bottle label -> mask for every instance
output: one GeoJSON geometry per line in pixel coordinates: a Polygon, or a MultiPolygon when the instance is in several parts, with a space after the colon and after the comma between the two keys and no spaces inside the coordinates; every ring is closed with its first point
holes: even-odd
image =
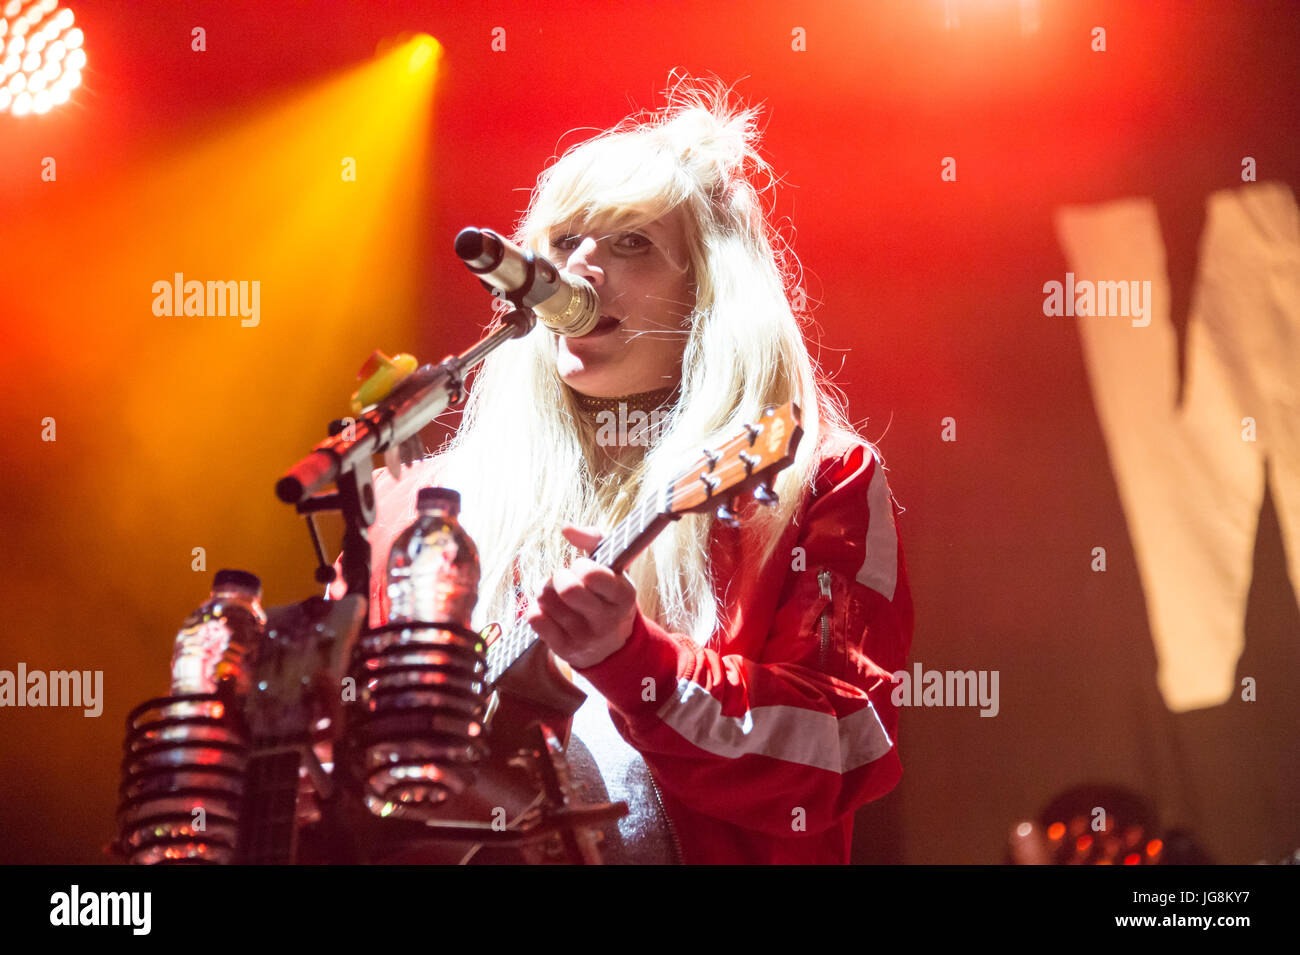
{"type": "Polygon", "coordinates": [[[210,693],[215,691],[215,667],[229,644],[230,634],[223,617],[206,620],[182,634],[176,658],[173,665],[173,693],[210,693]]]}

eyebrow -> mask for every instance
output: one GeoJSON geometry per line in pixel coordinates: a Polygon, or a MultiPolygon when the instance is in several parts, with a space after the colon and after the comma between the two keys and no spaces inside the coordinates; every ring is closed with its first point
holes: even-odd
{"type": "MultiPolygon", "coordinates": [[[[670,225],[662,218],[634,225],[615,223],[604,227],[612,232],[635,230],[656,231],[662,233],[670,232],[670,225]]],[[[547,230],[548,234],[553,235],[558,234],[567,235],[574,234],[578,229],[573,222],[556,225],[547,230]]],[[[591,228],[592,222],[588,221],[582,224],[587,228],[591,228]]]]}

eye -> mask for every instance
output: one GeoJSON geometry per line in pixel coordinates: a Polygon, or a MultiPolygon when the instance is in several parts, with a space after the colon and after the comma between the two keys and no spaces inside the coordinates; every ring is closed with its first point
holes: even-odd
{"type": "MultiPolygon", "coordinates": [[[[618,250],[625,253],[640,252],[653,247],[653,242],[643,234],[635,232],[625,232],[600,237],[599,242],[603,239],[613,239],[613,246],[618,250]]],[[[583,236],[572,234],[561,234],[548,240],[551,248],[560,251],[571,251],[579,246],[582,240],[583,236]]]]}
{"type": "Polygon", "coordinates": [[[630,232],[620,234],[616,243],[617,247],[626,251],[639,251],[650,247],[654,244],[647,237],[639,233],[630,232]]]}

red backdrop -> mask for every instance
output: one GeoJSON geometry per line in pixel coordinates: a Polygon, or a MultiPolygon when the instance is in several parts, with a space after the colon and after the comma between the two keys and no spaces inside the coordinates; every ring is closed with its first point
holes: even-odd
{"type": "MultiPolygon", "coordinates": [[[[1259,677],[1259,699],[1173,715],[1159,696],[1143,595],[1073,323],[1042,315],[1042,283],[1067,271],[1051,222],[1055,207],[1132,196],[1155,197],[1168,253],[1175,326],[1185,330],[1205,201],[1211,191],[1240,186],[1241,156],[1257,157],[1261,178],[1296,185],[1300,17],[1293,3],[1040,3],[1038,30],[1022,34],[1018,2],[955,2],[961,25],[944,28],[944,3],[629,3],[443,3],[71,3],[86,36],[86,79],[70,103],[42,117],[0,116],[0,267],[7,405],[3,500],[8,562],[0,667],[103,668],[105,712],[0,709],[0,862],[96,862],[111,836],[123,716],[164,686],[173,633],[221,565],[259,572],[271,606],[314,591],[306,533],[272,493],[274,479],[343,412],[352,373],[375,347],[434,360],[475,340],[489,303],[451,254],[452,236],[467,224],[510,229],[541,169],[558,150],[638,108],[658,105],[671,68],[715,73],[766,108],[766,152],[781,177],[773,211],[803,264],[805,289],[817,305],[810,344],[847,393],[853,415],[884,452],[897,498],[917,612],[913,658],[928,668],[1000,670],[1000,715],[982,720],[974,709],[909,709],[901,717],[902,785],[860,819],[858,859],[932,863],[1001,861],[1007,827],[1068,786],[1095,780],[1126,785],[1153,799],[1165,825],[1189,825],[1225,863],[1277,857],[1297,845],[1299,617],[1271,504],[1262,510],[1240,674],[1259,677]],[[392,231],[368,219],[362,249],[358,207],[334,198],[316,207],[310,257],[282,242],[294,294],[264,298],[262,323],[205,348],[177,344],[178,320],[151,317],[149,283],[186,267],[159,248],[124,293],[122,245],[146,247],[161,230],[238,247],[279,226],[248,211],[276,157],[307,161],[301,129],[329,125],[322,161],[333,171],[371,108],[267,128],[222,159],[188,168],[184,160],[371,61],[379,42],[423,30],[444,46],[424,153],[406,148],[390,170],[392,231]],[[157,390],[139,393],[140,367],[184,359],[157,390]],[[206,203],[214,190],[245,197],[232,222],[206,203]],[[207,546],[208,572],[191,570],[191,546],[207,546]],[[1090,571],[1092,547],[1109,552],[1107,573],[1090,571]],[[58,419],[58,442],[40,441],[44,416],[58,419]],[[359,272],[342,292],[328,283],[340,268],[359,272]],[[58,157],[58,181],[40,179],[45,156],[58,157]],[[1107,52],[1090,49],[1092,27],[1106,27],[1107,52]],[[958,441],[941,441],[941,419],[957,419],[958,441]],[[956,182],[940,179],[942,157],[957,159],[956,182]],[[192,28],[205,29],[206,51],[192,50],[192,28]],[[203,397],[238,380],[217,407],[203,397]]],[[[367,127],[368,148],[382,148],[387,133],[367,127]]]]}

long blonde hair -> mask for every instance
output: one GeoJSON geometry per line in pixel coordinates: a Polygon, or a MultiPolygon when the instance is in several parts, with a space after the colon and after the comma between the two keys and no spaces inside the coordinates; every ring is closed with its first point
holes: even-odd
{"type": "MultiPolygon", "coordinates": [[[[479,367],[460,427],[440,451],[419,465],[462,494],[462,522],[478,546],[483,572],[474,626],[515,621],[514,564],[523,594],[533,595],[577,553],[559,534],[562,524],[595,525],[608,531],[646,495],[662,489],[720,435],[732,435],[766,406],[793,400],[800,405],[804,435],[795,460],[773,483],[781,505],[754,510],[761,553],[744,558],[766,562],[782,531],[799,512],[823,441],[855,432],[845,419],[841,399],[815,368],[800,331],[807,314],[796,315],[786,292],[797,285],[797,262],[765,219],[759,197],[772,185],[770,166],[758,155],[757,109],[732,108],[722,83],[681,78],[667,90],[667,107],[656,113],[634,115],[569,150],[542,173],[513,238],[518,244],[548,256],[550,230],[567,223],[597,219],[647,223],[683,206],[697,296],[683,353],[680,397],[653,445],[633,463],[613,467],[596,442],[595,429],[558,376],[556,339],[540,322],[527,336],[496,349],[479,367]]],[[[643,613],[704,645],[726,624],[714,593],[708,550],[714,514],[690,514],[670,525],[628,568],[643,613]]]]}

